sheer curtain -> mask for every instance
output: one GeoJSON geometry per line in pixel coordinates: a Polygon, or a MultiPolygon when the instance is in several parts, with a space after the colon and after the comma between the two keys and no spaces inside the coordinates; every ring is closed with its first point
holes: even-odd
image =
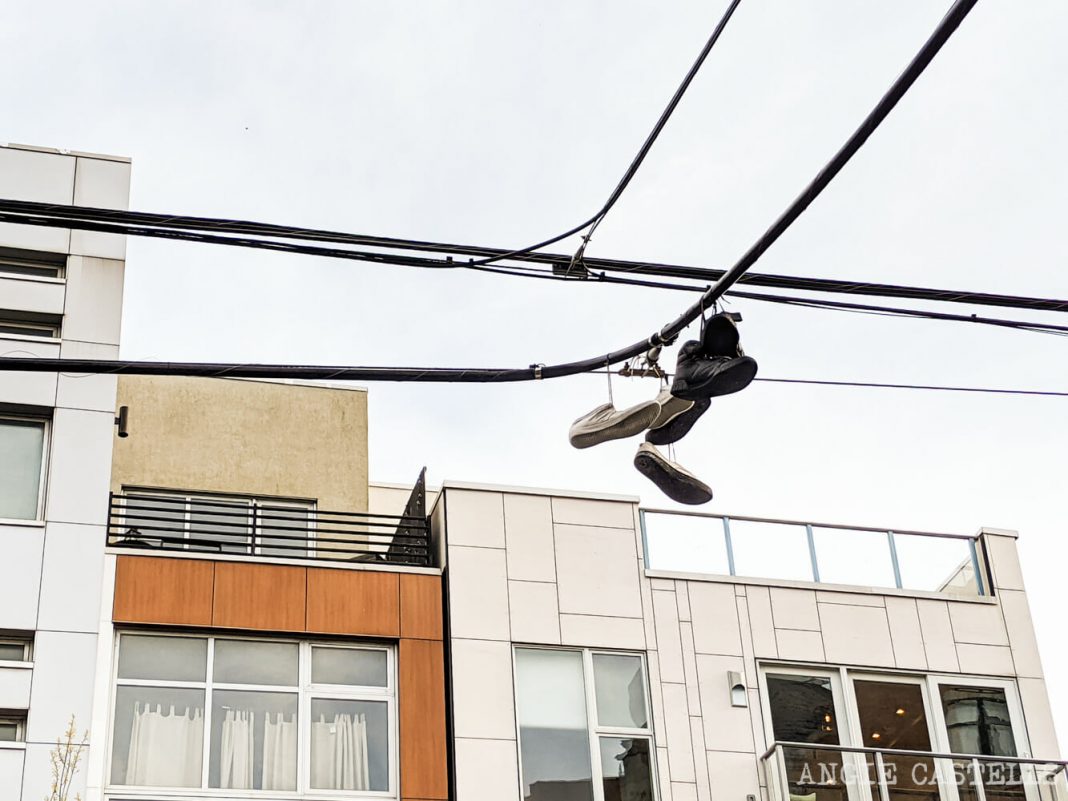
{"type": "Polygon", "coordinates": [[[254,722],[254,713],[244,710],[227,709],[222,723],[220,749],[221,761],[220,788],[249,789],[253,788],[254,742],[253,738],[254,722]]]}
{"type": "Polygon", "coordinates": [[[366,715],[339,713],[334,715],[332,721],[328,721],[324,714],[311,724],[312,754],[311,775],[312,787],[323,789],[366,790],[370,788],[369,760],[366,715]]]}
{"type": "Polygon", "coordinates": [[[264,729],[263,761],[261,779],[261,790],[294,790],[296,785],[297,724],[295,715],[286,716],[280,712],[275,716],[267,712],[264,729]]]}
{"type": "Polygon", "coordinates": [[[134,709],[125,783],[129,785],[167,786],[181,787],[199,786],[201,782],[200,771],[203,748],[203,710],[199,708],[187,709],[179,715],[172,704],[165,715],[161,705],[136,702],[134,709]]]}

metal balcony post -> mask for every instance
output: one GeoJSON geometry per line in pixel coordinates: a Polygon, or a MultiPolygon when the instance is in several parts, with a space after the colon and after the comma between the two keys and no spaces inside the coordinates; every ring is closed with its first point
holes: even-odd
{"type": "Polygon", "coordinates": [[[876,751],[874,757],[879,794],[880,801],[890,801],[889,792],[886,779],[884,762],[882,752],[876,751]]]}
{"type": "Polygon", "coordinates": [[[986,801],[986,795],[985,788],[982,776],[980,761],[974,757],[971,761],[971,770],[973,777],[974,787],[976,795],[976,801],[986,801]]]}

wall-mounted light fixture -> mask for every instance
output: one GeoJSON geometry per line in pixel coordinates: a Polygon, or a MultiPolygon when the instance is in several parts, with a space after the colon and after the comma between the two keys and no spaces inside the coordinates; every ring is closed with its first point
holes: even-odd
{"type": "Polygon", "coordinates": [[[119,407],[118,414],[115,418],[114,422],[117,428],[117,436],[121,438],[125,438],[129,436],[128,427],[128,406],[124,405],[119,407]]]}
{"type": "Polygon", "coordinates": [[[744,680],[741,672],[735,671],[728,671],[727,675],[729,688],[731,705],[734,707],[747,707],[748,703],[748,695],[744,680]]]}

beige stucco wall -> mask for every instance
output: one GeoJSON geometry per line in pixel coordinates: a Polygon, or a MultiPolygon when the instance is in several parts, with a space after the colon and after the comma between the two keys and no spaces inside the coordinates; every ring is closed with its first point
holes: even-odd
{"type": "Polygon", "coordinates": [[[129,437],[115,439],[111,484],[113,492],[129,486],[316,500],[321,510],[366,511],[368,502],[367,395],[363,390],[228,379],[140,376],[120,376],[118,383],[118,404],[129,406],[129,437]]]}

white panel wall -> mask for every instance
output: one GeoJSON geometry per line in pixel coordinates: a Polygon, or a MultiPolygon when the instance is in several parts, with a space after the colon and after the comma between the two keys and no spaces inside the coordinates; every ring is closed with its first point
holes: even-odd
{"type": "Polygon", "coordinates": [[[746,797],[768,798],[758,759],[772,740],[765,728],[757,667],[761,661],[1017,677],[1033,754],[1051,758],[1058,754],[1038,653],[1012,536],[988,535],[996,597],[964,600],[754,584],[645,576],[636,508],[632,503],[448,487],[445,492],[449,546],[449,598],[451,607],[458,801],[513,801],[519,792],[511,647],[513,643],[594,647],[641,651],[647,654],[661,801],[746,801],[746,797]],[[731,706],[727,673],[744,673],[749,706],[731,706]]]}

